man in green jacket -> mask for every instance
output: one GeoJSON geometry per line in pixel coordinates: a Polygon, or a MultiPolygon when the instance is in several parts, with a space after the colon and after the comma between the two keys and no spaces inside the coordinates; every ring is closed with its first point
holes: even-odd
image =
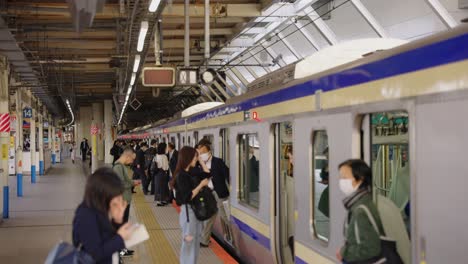
{"type": "MultiPolygon", "coordinates": [[[[133,149],[128,147],[123,150],[122,156],[121,154],[120,158],[114,163],[113,169],[118,176],[121,180],[124,187],[124,191],[123,196],[125,200],[128,204],[124,214],[123,220],[123,224],[127,223],[129,219],[129,215],[131,202],[132,198],[132,187],[136,186],[141,184],[140,180],[133,180],[133,171],[131,167],[130,167],[133,163],[135,159],[135,153],[133,149]]],[[[133,251],[129,250],[125,250],[120,253],[125,256],[133,255],[133,251]]]]}

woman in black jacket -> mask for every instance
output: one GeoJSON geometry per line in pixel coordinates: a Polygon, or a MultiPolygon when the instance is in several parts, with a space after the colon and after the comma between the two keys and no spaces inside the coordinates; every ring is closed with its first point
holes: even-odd
{"type": "MultiPolygon", "coordinates": [[[[199,158],[197,151],[194,148],[185,146],[179,152],[177,167],[176,165],[175,176],[171,182],[171,185],[176,189],[176,203],[181,206],[181,212],[179,216],[179,223],[181,226],[183,238],[180,255],[180,264],[196,264],[198,258],[200,246],[200,237],[202,225],[202,222],[197,219],[190,205],[191,200],[199,193],[202,188],[208,185],[209,180],[206,178],[202,180],[196,175],[191,172],[191,168],[195,167],[199,158]]],[[[203,169],[203,173],[209,173],[209,170],[204,165],[203,169]]]]}
{"type": "Polygon", "coordinates": [[[116,174],[110,168],[102,168],[97,170],[88,178],[85,191],[84,200],[76,210],[73,222],[73,244],[77,247],[81,246],[82,250],[92,256],[97,264],[108,264],[115,263],[119,258],[118,252],[125,248],[124,240],[130,239],[133,230],[128,222],[116,231],[111,223],[122,223],[125,209],[127,205],[122,195],[124,190],[120,180],[116,174]]]}

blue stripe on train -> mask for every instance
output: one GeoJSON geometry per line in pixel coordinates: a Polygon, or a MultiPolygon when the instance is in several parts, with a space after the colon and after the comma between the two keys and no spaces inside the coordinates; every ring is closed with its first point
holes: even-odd
{"type": "Polygon", "coordinates": [[[257,242],[263,246],[267,249],[270,250],[270,239],[260,233],[256,230],[237,218],[231,215],[231,217],[232,221],[236,224],[241,231],[257,242]]]}
{"type": "MultiPolygon", "coordinates": [[[[193,123],[202,120],[251,109],[315,94],[316,90],[329,91],[395,76],[442,65],[459,61],[464,60],[468,58],[468,49],[462,48],[468,45],[468,34],[464,34],[459,36],[416,49],[407,51],[381,60],[362,65],[300,84],[251,99],[235,104],[219,108],[205,113],[199,114],[189,118],[188,123],[193,123]]],[[[178,120],[160,127],[165,128],[183,124],[185,120],[178,120]]]]}
{"type": "Polygon", "coordinates": [[[295,257],[295,264],[309,264],[300,258],[296,256],[295,257]]]}

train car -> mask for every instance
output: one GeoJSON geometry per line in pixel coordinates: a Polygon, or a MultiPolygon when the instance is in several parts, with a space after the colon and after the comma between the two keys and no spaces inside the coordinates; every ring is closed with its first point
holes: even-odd
{"type": "Polygon", "coordinates": [[[142,136],[175,142],[177,148],[187,145],[194,146],[202,137],[213,141],[215,155],[224,159],[230,168],[230,201],[225,207],[230,215],[230,223],[216,222],[214,234],[229,247],[246,263],[337,263],[335,253],[344,243],[342,231],[346,212],[342,204],[345,195],[339,191],[338,163],[350,158],[362,158],[373,168],[373,194],[386,227],[393,222],[399,252],[405,263],[466,263],[466,250],[468,246],[468,231],[464,228],[468,220],[468,165],[466,154],[468,147],[468,124],[463,118],[468,115],[468,27],[464,26],[436,35],[383,51],[379,51],[352,62],[310,75],[295,79],[300,63],[266,76],[252,85],[251,91],[214,108],[124,136],[137,138],[142,136]]]}

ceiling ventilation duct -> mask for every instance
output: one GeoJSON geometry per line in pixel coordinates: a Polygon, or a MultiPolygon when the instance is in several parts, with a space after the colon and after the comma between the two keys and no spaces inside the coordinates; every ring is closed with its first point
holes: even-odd
{"type": "Polygon", "coordinates": [[[96,13],[102,12],[103,8],[104,8],[105,0],[67,0],[69,7],[72,19],[73,24],[76,32],[82,32],[86,27],[91,27],[96,13]]]}

